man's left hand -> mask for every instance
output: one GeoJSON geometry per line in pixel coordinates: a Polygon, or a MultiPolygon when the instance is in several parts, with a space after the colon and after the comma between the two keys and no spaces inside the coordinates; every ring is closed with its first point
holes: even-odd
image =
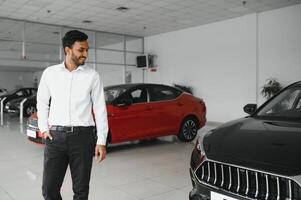
{"type": "Polygon", "coordinates": [[[103,160],[105,159],[106,155],[106,146],[104,145],[96,145],[95,150],[95,157],[98,163],[99,163],[103,160]]]}

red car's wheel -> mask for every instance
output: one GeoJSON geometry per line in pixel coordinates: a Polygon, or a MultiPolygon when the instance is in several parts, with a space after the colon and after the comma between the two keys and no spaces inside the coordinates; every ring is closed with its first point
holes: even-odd
{"type": "Polygon", "coordinates": [[[179,140],[186,142],[190,142],[191,141],[196,137],[198,129],[198,123],[196,119],[192,117],[187,117],[189,118],[185,118],[181,126],[180,131],[178,135],[179,140]]]}

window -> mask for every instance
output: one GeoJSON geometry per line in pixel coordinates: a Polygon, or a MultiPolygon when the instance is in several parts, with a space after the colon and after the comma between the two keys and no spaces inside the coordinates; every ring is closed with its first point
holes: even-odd
{"type": "Polygon", "coordinates": [[[105,94],[105,99],[107,103],[111,103],[114,100],[126,90],[126,88],[120,87],[113,87],[111,88],[105,88],[104,92],[105,94]]]}
{"type": "Polygon", "coordinates": [[[37,90],[32,89],[31,91],[31,95],[36,95],[37,94],[37,90]]]}
{"type": "Polygon", "coordinates": [[[294,118],[300,118],[301,110],[301,89],[299,88],[293,88],[285,91],[279,95],[263,108],[258,114],[258,116],[269,116],[273,117],[294,118]]]}
{"type": "Polygon", "coordinates": [[[301,98],[299,98],[299,99],[296,103],[296,109],[300,109],[301,107],[301,98]]]}
{"type": "Polygon", "coordinates": [[[25,93],[25,91],[19,90],[21,91],[16,92],[16,96],[23,96],[25,93]]]}
{"type": "Polygon", "coordinates": [[[147,96],[147,92],[146,88],[138,88],[140,89],[133,90],[130,94],[129,98],[131,98],[134,104],[135,103],[143,103],[148,101],[147,98],[148,100],[147,96]]]}
{"type": "Polygon", "coordinates": [[[152,86],[151,91],[151,96],[150,100],[153,101],[158,101],[169,100],[176,99],[181,93],[181,91],[175,89],[170,87],[162,86],[152,86]]]}

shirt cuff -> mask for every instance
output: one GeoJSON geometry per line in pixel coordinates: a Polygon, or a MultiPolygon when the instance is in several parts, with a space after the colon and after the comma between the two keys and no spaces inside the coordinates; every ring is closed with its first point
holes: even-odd
{"type": "Polygon", "coordinates": [[[43,135],[44,132],[49,132],[49,129],[40,129],[40,131],[43,135]]]}
{"type": "Polygon", "coordinates": [[[106,146],[106,139],[104,138],[102,138],[98,136],[97,143],[97,145],[102,145],[106,146]]]}

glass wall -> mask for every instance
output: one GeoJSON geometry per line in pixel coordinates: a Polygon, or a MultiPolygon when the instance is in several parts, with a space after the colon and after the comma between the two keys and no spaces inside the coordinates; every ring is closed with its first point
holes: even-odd
{"type": "Polygon", "coordinates": [[[97,68],[101,76],[104,86],[115,85],[115,84],[119,84],[124,83],[120,80],[123,80],[124,76],[124,72],[123,67],[119,66],[121,65],[103,64],[97,64],[97,68]]]}
{"type": "Polygon", "coordinates": [[[22,22],[9,20],[0,18],[0,59],[4,59],[8,60],[13,59],[20,59],[21,57],[22,47],[22,43],[23,39],[22,32],[24,25],[24,23],[22,22]]]}
{"type": "MultiPolygon", "coordinates": [[[[0,61],[1,65],[16,67],[30,67],[39,70],[44,70],[44,68],[54,64],[62,62],[64,58],[64,54],[61,43],[61,38],[66,32],[78,28],[72,28],[36,23],[26,22],[0,18],[0,61]]],[[[103,78],[104,85],[127,83],[143,82],[143,70],[136,68],[136,56],[143,54],[144,44],[144,39],[140,37],[117,34],[97,31],[78,29],[84,32],[88,35],[89,48],[89,55],[87,64],[95,68],[100,73],[103,78]]]]}

